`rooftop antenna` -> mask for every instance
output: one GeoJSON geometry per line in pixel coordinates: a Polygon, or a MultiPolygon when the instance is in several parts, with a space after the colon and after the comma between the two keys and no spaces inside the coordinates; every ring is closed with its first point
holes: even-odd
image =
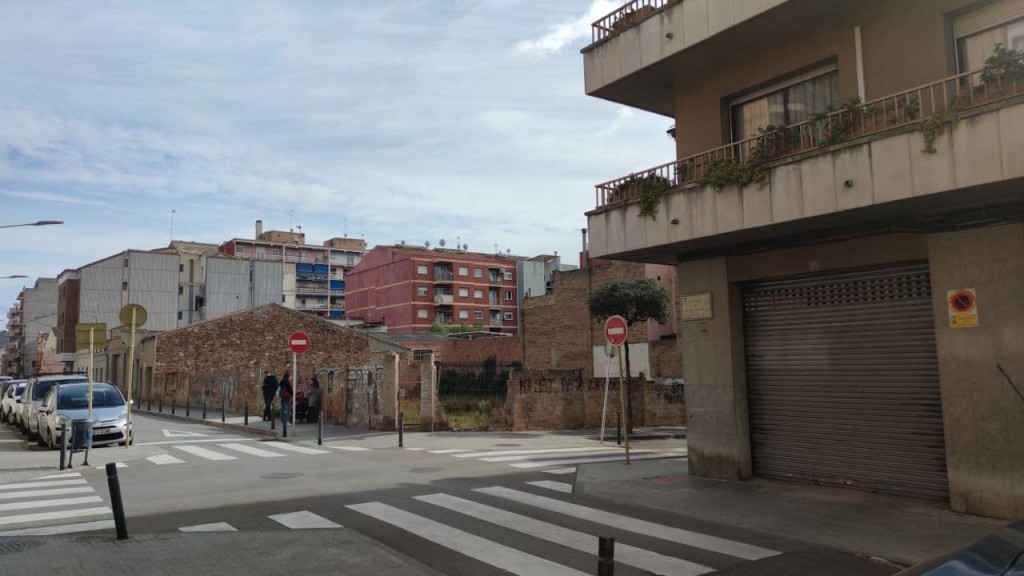
{"type": "Polygon", "coordinates": [[[173,243],[173,233],[174,219],[174,215],[177,211],[172,207],[171,211],[170,224],[170,236],[169,241],[173,243]]]}
{"type": "Polygon", "coordinates": [[[293,226],[293,214],[294,210],[290,208],[289,213],[289,228],[291,229],[293,226]]]}
{"type": "Polygon", "coordinates": [[[446,246],[446,240],[442,238],[442,239],[439,240],[439,246],[443,248],[446,246]]]}

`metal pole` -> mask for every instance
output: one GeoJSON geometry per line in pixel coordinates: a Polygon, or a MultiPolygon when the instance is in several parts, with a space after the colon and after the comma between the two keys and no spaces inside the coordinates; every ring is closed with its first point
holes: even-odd
{"type": "Polygon", "coordinates": [[[65,422],[62,422],[62,439],[60,449],[60,470],[64,470],[66,467],[65,462],[67,449],[68,435],[68,428],[66,420],[65,422]]]}
{"type": "Polygon", "coordinates": [[[131,414],[133,385],[136,321],[137,306],[131,306],[131,316],[132,320],[130,329],[129,356],[127,385],[128,399],[126,407],[126,413],[127,417],[125,445],[126,449],[130,447],[132,424],[131,414]]]}
{"type": "Polygon", "coordinates": [[[120,490],[116,463],[106,463],[106,469],[112,508],[118,540],[124,540],[128,538],[125,520],[123,505],[120,490]]]}
{"type": "Polygon", "coordinates": [[[293,424],[295,423],[294,417],[295,419],[296,399],[297,395],[296,393],[298,385],[297,378],[297,353],[293,351],[292,386],[293,387],[291,399],[291,409],[289,417],[293,424]]]}
{"type": "Polygon", "coordinates": [[[400,412],[398,416],[398,445],[400,448],[403,447],[404,419],[404,412],[400,412]]]}
{"type": "Polygon", "coordinates": [[[89,365],[88,408],[88,418],[91,422],[93,418],[93,374],[94,368],[93,364],[94,360],[94,328],[90,327],[89,335],[89,365]]]}
{"type": "Polygon", "coordinates": [[[606,416],[608,400],[611,362],[611,357],[615,348],[610,346],[610,344],[606,344],[606,363],[606,377],[602,412],[600,440],[602,444],[604,443],[606,416]]]}
{"type": "Polygon", "coordinates": [[[615,538],[599,537],[599,549],[598,576],[614,576],[614,548],[615,538]]]}
{"type": "Polygon", "coordinates": [[[623,382],[623,373],[622,354],[619,354],[619,374],[620,396],[620,411],[624,417],[623,425],[626,432],[624,437],[625,441],[625,453],[626,465],[630,464],[629,429],[629,417],[625,386],[623,382]]]}
{"type": "Polygon", "coordinates": [[[621,424],[622,411],[618,410],[616,413],[617,419],[617,445],[621,445],[622,441],[622,422],[621,424]]]}

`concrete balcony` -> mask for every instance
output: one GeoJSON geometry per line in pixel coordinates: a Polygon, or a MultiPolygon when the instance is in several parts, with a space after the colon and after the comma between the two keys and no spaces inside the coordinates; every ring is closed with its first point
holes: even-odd
{"type": "Polygon", "coordinates": [[[1001,81],[999,87],[978,84],[979,72],[972,72],[864,104],[861,109],[839,112],[823,121],[825,125],[807,123],[788,128],[786,134],[770,134],[703,153],[596,186],[597,208],[588,213],[591,257],[671,264],[684,260],[758,251],[768,245],[797,245],[832,239],[890,232],[929,232],[1019,220],[1024,214],[1024,78],[1001,81]],[[757,154],[768,154],[761,166],[763,184],[724,184],[719,191],[710,183],[715,164],[745,162],[757,154]],[[921,128],[922,121],[942,116],[957,121],[940,125],[930,154],[921,128]],[[656,216],[640,216],[642,189],[654,184],[663,190],[654,204],[656,216]],[[834,137],[837,125],[843,128],[842,138],[834,137]]]}
{"type": "Polygon", "coordinates": [[[452,305],[454,302],[454,296],[450,294],[435,294],[434,299],[435,304],[444,305],[452,305]]]}

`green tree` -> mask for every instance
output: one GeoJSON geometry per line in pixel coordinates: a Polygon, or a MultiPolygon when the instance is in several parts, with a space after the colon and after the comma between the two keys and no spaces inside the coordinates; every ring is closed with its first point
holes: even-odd
{"type": "MultiPolygon", "coordinates": [[[[664,323],[668,320],[670,312],[670,296],[667,288],[655,280],[646,278],[631,278],[604,283],[593,290],[589,299],[589,311],[595,319],[602,322],[614,315],[622,316],[630,328],[636,323],[652,320],[659,323],[664,323]]],[[[624,344],[627,403],[626,409],[628,414],[627,433],[632,433],[633,421],[629,343],[624,344]]]]}

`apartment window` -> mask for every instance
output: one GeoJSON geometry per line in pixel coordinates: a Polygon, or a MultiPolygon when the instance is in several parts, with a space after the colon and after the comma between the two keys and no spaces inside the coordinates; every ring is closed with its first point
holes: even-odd
{"type": "Polygon", "coordinates": [[[122,285],[122,291],[127,291],[128,289],[128,284],[127,282],[123,282],[122,285]]]}
{"type": "Polygon", "coordinates": [[[839,104],[838,70],[834,65],[823,69],[818,69],[734,100],[730,102],[733,141],[739,141],[757,136],[760,128],[770,126],[791,125],[805,121],[813,114],[824,111],[831,107],[836,108],[839,104]]]}
{"type": "Polygon", "coordinates": [[[460,310],[459,313],[459,318],[462,319],[468,319],[469,317],[469,311],[467,310],[460,310]]]}
{"type": "Polygon", "coordinates": [[[477,268],[479,269],[474,269],[474,277],[477,278],[482,278],[482,269],[477,268]]]}
{"type": "Polygon", "coordinates": [[[505,294],[505,300],[506,300],[510,301],[514,299],[513,292],[511,291],[506,291],[505,294]]]}
{"type": "Polygon", "coordinates": [[[179,264],[179,272],[183,272],[184,270],[184,266],[183,264],[179,264]]]}
{"type": "Polygon", "coordinates": [[[428,288],[426,287],[418,287],[417,290],[417,295],[421,297],[425,297],[428,296],[428,288]]]}
{"type": "Polygon", "coordinates": [[[355,265],[355,259],[353,256],[349,256],[347,257],[346,258],[346,266],[350,267],[355,265]]]}
{"type": "Polygon", "coordinates": [[[422,275],[426,275],[428,273],[428,269],[426,265],[418,265],[417,268],[417,273],[422,275]]]}
{"type": "Polygon", "coordinates": [[[460,287],[458,293],[460,297],[464,297],[462,298],[468,297],[469,293],[468,288],[462,287],[461,289],[460,287]]]}
{"type": "Polygon", "coordinates": [[[483,312],[479,310],[475,310],[474,315],[476,320],[482,320],[484,316],[483,312]]]}
{"type": "Polygon", "coordinates": [[[474,298],[477,299],[482,299],[483,297],[483,291],[481,290],[474,290],[474,298]]]}
{"type": "Polygon", "coordinates": [[[513,279],[513,275],[510,271],[506,271],[502,274],[504,274],[504,279],[507,280],[511,280],[513,279]]]}
{"type": "Polygon", "coordinates": [[[243,246],[237,246],[236,248],[236,252],[239,253],[244,253],[245,251],[245,247],[243,246]]]}
{"type": "Polygon", "coordinates": [[[178,294],[181,295],[183,294],[183,286],[179,286],[178,289],[178,294]]]}
{"type": "Polygon", "coordinates": [[[417,317],[421,319],[424,319],[428,318],[428,310],[424,309],[419,309],[417,312],[417,317]]]}
{"type": "Polygon", "coordinates": [[[280,254],[280,249],[276,248],[273,248],[272,251],[272,255],[275,256],[279,256],[280,254]]]}
{"type": "Polygon", "coordinates": [[[961,73],[984,68],[986,58],[992,55],[997,44],[1005,48],[1024,53],[1024,20],[1021,16],[1019,0],[1001,0],[984,6],[955,18],[953,24],[956,46],[958,68],[961,73]]]}
{"type": "Polygon", "coordinates": [[[459,275],[462,276],[468,276],[468,268],[466,267],[459,267],[459,275]]]}
{"type": "Polygon", "coordinates": [[[507,321],[511,321],[515,319],[512,312],[505,312],[503,315],[503,319],[507,321]]]}
{"type": "Polygon", "coordinates": [[[177,314],[177,319],[179,320],[183,319],[183,315],[182,311],[178,311],[177,314]]]}

